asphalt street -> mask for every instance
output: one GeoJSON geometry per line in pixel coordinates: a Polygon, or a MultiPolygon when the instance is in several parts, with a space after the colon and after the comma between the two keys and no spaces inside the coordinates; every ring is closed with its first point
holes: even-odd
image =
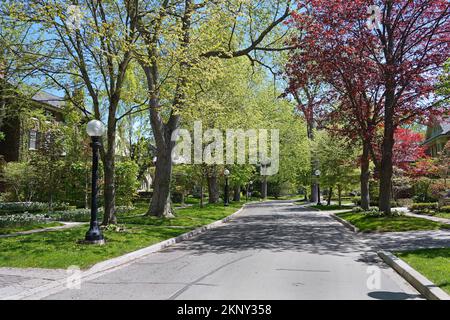
{"type": "Polygon", "coordinates": [[[82,283],[81,289],[65,290],[46,298],[51,299],[189,299],[195,300],[212,299],[226,300],[233,299],[420,299],[419,294],[376,256],[376,249],[324,213],[315,211],[289,202],[269,202],[248,206],[239,216],[224,226],[207,232],[188,241],[184,241],[165,250],[148,256],[100,277],[82,283]]]}

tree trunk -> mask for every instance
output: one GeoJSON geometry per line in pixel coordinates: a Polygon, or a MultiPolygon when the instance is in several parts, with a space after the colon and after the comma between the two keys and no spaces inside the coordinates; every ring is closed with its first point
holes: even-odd
{"type": "Polygon", "coordinates": [[[338,187],[338,204],[340,208],[342,205],[342,188],[340,184],[336,187],[338,187]]]}
{"type": "Polygon", "coordinates": [[[209,200],[209,204],[216,204],[219,202],[220,196],[219,188],[218,185],[217,176],[215,173],[207,177],[208,186],[209,200]]]}
{"type": "Polygon", "coordinates": [[[310,202],[314,202],[314,203],[318,201],[318,187],[317,183],[313,182],[311,185],[311,189],[310,202]]]}
{"type": "Polygon", "coordinates": [[[234,187],[234,192],[233,201],[240,202],[241,200],[241,187],[239,184],[234,187]]]}
{"type": "Polygon", "coordinates": [[[104,213],[102,225],[106,225],[115,224],[117,223],[116,215],[115,202],[116,198],[115,189],[115,156],[116,134],[115,121],[110,120],[108,123],[107,142],[107,150],[104,156],[104,162],[103,160],[104,168],[104,213]]]}
{"type": "Polygon", "coordinates": [[[171,204],[170,192],[170,188],[172,172],[172,164],[171,153],[166,151],[162,148],[157,148],[157,158],[155,176],[153,194],[151,201],[150,209],[147,215],[152,216],[170,218],[174,217],[174,216],[171,204]]]}
{"type": "Polygon", "coordinates": [[[204,189],[203,182],[202,180],[202,184],[200,188],[200,207],[203,208],[204,206],[204,189]]]}
{"type": "Polygon", "coordinates": [[[392,159],[394,143],[394,135],[395,127],[393,121],[393,108],[395,96],[395,92],[393,89],[387,90],[385,104],[384,127],[384,134],[382,146],[382,155],[380,171],[380,187],[379,209],[387,215],[391,215],[391,201],[392,187],[393,163],[392,159]]]}
{"type": "Polygon", "coordinates": [[[265,200],[266,198],[267,200],[267,176],[264,176],[263,179],[261,187],[261,198],[265,200]]]}
{"type": "Polygon", "coordinates": [[[360,179],[361,197],[361,208],[365,210],[369,210],[370,204],[369,180],[370,178],[369,164],[370,151],[369,146],[365,141],[363,144],[363,153],[361,159],[361,165],[360,163],[361,169],[360,179]]]}
{"type": "Polygon", "coordinates": [[[329,189],[329,191],[327,203],[328,206],[332,205],[331,204],[332,195],[333,189],[331,186],[329,189]]]}

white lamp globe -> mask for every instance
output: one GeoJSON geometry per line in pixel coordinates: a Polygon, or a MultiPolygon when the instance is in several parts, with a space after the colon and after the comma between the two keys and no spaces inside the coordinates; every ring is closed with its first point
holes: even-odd
{"type": "Polygon", "coordinates": [[[231,175],[230,174],[230,171],[227,169],[224,170],[224,175],[227,176],[231,175]]]}
{"type": "Polygon", "coordinates": [[[105,127],[101,121],[97,120],[91,120],[87,125],[87,134],[91,137],[100,137],[104,135],[106,130],[105,131],[105,127]]]}

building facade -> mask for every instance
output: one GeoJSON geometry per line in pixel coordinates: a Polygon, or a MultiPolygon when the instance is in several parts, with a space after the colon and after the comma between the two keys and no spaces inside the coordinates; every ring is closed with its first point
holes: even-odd
{"type": "Polygon", "coordinates": [[[440,121],[432,121],[430,125],[428,125],[425,140],[423,144],[427,149],[427,154],[435,158],[441,150],[442,151],[447,142],[450,140],[450,119],[440,121]]]}
{"type": "MultiPolygon", "coordinates": [[[[4,139],[0,141],[0,158],[7,162],[13,162],[20,161],[24,153],[29,151],[38,150],[40,146],[40,136],[45,133],[40,132],[38,124],[34,127],[30,128],[26,128],[23,124],[23,120],[20,114],[9,118],[3,124],[0,130],[4,135],[4,139]]],[[[63,122],[64,118],[63,114],[64,100],[46,92],[39,92],[33,96],[30,102],[30,108],[33,108],[43,110],[45,115],[57,122],[63,122]]]]}

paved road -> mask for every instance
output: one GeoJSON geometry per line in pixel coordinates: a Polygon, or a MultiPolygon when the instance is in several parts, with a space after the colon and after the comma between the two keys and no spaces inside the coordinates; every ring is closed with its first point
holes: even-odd
{"type": "Polygon", "coordinates": [[[82,284],[81,290],[65,290],[46,299],[250,299],[412,299],[420,296],[394,272],[380,262],[372,250],[354,234],[332,219],[328,215],[285,202],[257,204],[244,210],[243,214],[223,227],[212,230],[191,240],[180,243],[161,252],[150,255],[132,264],[82,284]],[[381,287],[369,289],[367,285],[369,267],[380,267],[381,287]]]}

